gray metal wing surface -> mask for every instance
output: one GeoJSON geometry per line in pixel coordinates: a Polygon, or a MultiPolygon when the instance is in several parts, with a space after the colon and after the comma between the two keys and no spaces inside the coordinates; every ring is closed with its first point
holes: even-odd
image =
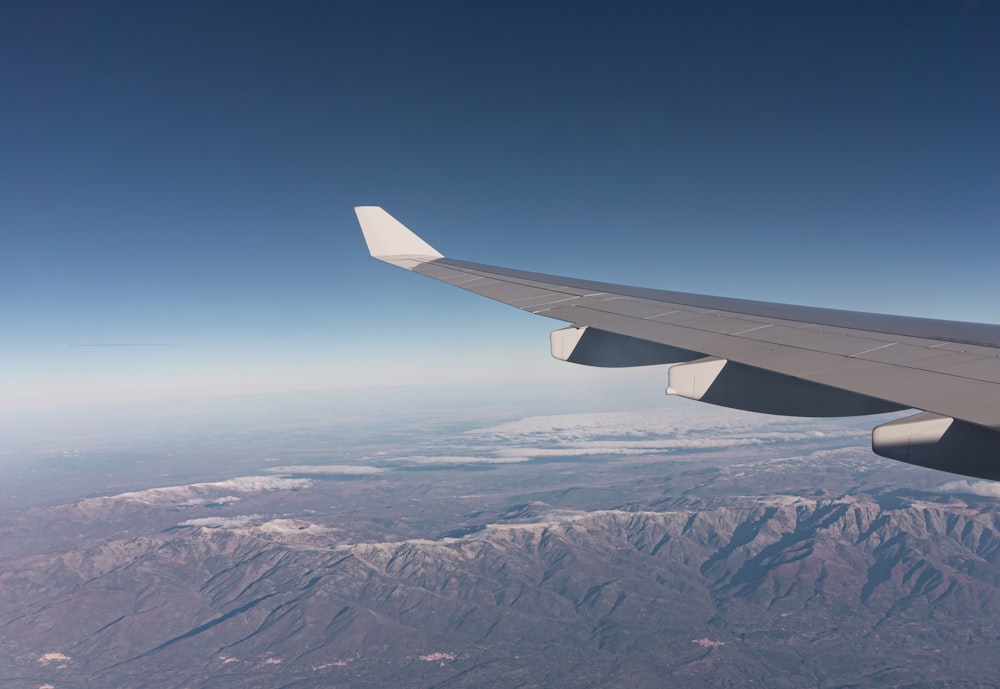
{"type": "Polygon", "coordinates": [[[631,366],[683,362],[670,367],[668,393],[729,407],[767,413],[806,416],[851,416],[912,408],[921,412],[874,428],[872,449],[882,456],[971,476],[1000,480],[1000,326],[854,312],[633,287],[527,272],[446,258],[379,207],[355,208],[372,257],[512,306],[571,324],[551,334],[552,355],[562,360],[595,366],[631,366]]]}

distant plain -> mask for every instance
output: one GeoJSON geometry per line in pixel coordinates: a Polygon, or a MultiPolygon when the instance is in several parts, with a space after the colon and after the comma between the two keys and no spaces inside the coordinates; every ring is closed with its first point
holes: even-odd
{"type": "Polygon", "coordinates": [[[433,392],[355,395],[338,393],[237,398],[132,410],[131,431],[102,440],[100,423],[55,434],[45,447],[22,447],[9,461],[0,571],[0,681],[11,687],[147,686],[151,687],[606,686],[720,685],[993,687],[988,657],[1000,646],[1000,524],[995,486],[895,463],[872,455],[866,446],[870,420],[802,420],[744,414],[612,388],[595,397],[568,390],[546,397],[512,386],[489,389],[453,386],[433,392]]]}

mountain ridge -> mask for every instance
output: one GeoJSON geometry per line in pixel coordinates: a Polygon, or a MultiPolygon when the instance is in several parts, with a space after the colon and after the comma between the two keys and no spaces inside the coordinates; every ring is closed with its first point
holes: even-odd
{"type": "Polygon", "coordinates": [[[464,536],[350,543],[350,534],[299,518],[220,519],[217,526],[175,526],[139,536],[106,539],[65,553],[27,556],[3,567],[0,639],[16,674],[1,678],[7,686],[119,686],[182,687],[195,674],[212,680],[203,686],[273,686],[278,668],[285,686],[377,686],[390,681],[412,686],[612,686],[624,676],[634,686],[660,686],[665,677],[689,687],[786,677],[792,686],[991,686],[990,670],[975,665],[1000,643],[1000,520],[991,502],[884,492],[822,499],[798,496],[732,497],[680,508],[576,510],[536,502],[510,505],[464,536]],[[945,671],[958,657],[967,659],[959,678],[945,671]],[[45,653],[60,653],[70,661],[41,663],[45,653]],[[536,676],[524,675],[527,666],[545,668],[536,676]]]}

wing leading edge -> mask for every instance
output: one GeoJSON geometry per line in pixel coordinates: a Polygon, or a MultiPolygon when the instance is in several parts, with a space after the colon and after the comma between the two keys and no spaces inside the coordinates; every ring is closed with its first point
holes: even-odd
{"type": "Polygon", "coordinates": [[[368,206],[355,209],[372,257],[530,312],[572,324],[551,334],[552,355],[559,359],[594,366],[632,366],[670,363],[668,394],[750,411],[799,416],[850,416],[913,408],[921,413],[874,428],[872,450],[886,457],[970,476],[1000,480],[1000,326],[853,312],[623,286],[509,269],[446,258],[380,207],[368,206]]]}

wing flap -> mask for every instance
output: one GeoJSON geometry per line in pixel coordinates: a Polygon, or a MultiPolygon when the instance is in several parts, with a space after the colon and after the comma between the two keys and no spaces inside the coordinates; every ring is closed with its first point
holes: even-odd
{"type": "Polygon", "coordinates": [[[624,316],[576,306],[552,310],[554,318],[695,351],[705,352],[711,355],[902,405],[964,419],[974,424],[1000,429],[1000,384],[958,376],[944,372],[896,365],[786,344],[754,341],[748,338],[721,334],[624,316]]]}

